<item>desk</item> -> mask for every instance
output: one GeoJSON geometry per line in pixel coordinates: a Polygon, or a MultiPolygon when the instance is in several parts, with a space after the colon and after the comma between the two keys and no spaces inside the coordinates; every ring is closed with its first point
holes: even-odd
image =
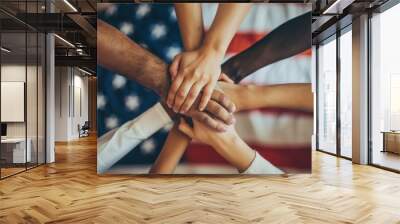
{"type": "Polygon", "coordinates": [[[30,138],[27,138],[27,143],[26,152],[25,149],[25,138],[4,138],[6,139],[1,139],[1,154],[2,160],[5,160],[5,163],[21,163],[30,162],[31,160],[31,145],[32,143],[30,138]]]}
{"type": "Polygon", "coordinates": [[[400,154],[400,131],[383,131],[381,132],[383,135],[383,151],[381,152],[390,152],[400,154]]]}

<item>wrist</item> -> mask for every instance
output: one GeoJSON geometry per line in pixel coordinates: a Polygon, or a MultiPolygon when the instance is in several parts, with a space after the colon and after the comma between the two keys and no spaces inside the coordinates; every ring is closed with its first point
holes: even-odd
{"type": "Polygon", "coordinates": [[[210,144],[213,148],[217,148],[221,150],[232,148],[235,145],[239,144],[240,140],[239,136],[235,133],[221,133],[222,137],[218,137],[213,140],[210,144]]]}
{"type": "MultiPolygon", "coordinates": [[[[254,94],[258,94],[258,92],[256,90],[257,86],[255,85],[240,85],[241,90],[239,91],[238,98],[238,107],[237,111],[245,110],[253,108],[254,102],[255,101],[257,101],[257,99],[251,100],[252,101],[246,100],[252,98],[253,95],[254,97],[254,94]]],[[[264,88],[267,88],[265,85],[264,88]]]]}
{"type": "Polygon", "coordinates": [[[218,44],[214,43],[214,41],[207,41],[207,38],[200,49],[201,52],[206,55],[211,55],[220,63],[222,63],[225,53],[225,48],[222,47],[218,44]]]}

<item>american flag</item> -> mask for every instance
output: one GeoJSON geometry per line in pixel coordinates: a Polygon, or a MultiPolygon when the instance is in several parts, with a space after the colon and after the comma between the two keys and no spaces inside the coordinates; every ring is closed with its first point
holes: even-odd
{"type": "MultiPolygon", "coordinates": [[[[243,139],[247,142],[263,156],[278,167],[297,172],[311,170],[311,139],[313,124],[312,113],[276,108],[261,108],[257,110],[243,112],[236,114],[237,124],[236,128],[243,139]]],[[[183,49],[173,4],[141,4],[113,4],[108,6],[105,11],[99,12],[98,17],[112,25],[141,45],[168,63],[183,49]]],[[[121,125],[125,122],[133,119],[145,111],[159,100],[157,95],[133,81],[127,79],[123,76],[98,66],[98,94],[97,98],[98,116],[98,136],[102,135],[108,131],[121,125]]],[[[228,49],[227,54],[228,58],[242,51],[281,24],[290,19],[311,10],[310,6],[302,4],[263,4],[254,5],[237,32],[228,49]]],[[[311,54],[309,50],[300,54],[263,68],[246,78],[243,83],[267,84],[288,83],[311,83],[311,54]]],[[[115,165],[111,172],[118,173],[145,173],[157,157],[163,145],[170,127],[165,127],[135,148],[115,165]]],[[[189,146],[177,170],[178,173],[231,173],[236,171],[208,146],[198,143],[194,143],[189,146]]],[[[206,30],[211,24],[218,5],[214,3],[204,3],[203,8],[203,16],[206,30]]]]}

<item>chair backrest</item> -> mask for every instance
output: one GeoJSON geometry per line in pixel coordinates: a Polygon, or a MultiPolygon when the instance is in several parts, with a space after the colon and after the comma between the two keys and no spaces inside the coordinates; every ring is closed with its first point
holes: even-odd
{"type": "Polygon", "coordinates": [[[86,128],[90,128],[90,124],[89,121],[85,121],[84,125],[82,127],[86,128]]]}

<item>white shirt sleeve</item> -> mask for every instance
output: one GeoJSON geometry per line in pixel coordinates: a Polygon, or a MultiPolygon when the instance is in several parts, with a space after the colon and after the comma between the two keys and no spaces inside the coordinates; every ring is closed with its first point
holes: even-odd
{"type": "Polygon", "coordinates": [[[256,155],[254,159],[250,165],[242,174],[284,174],[284,172],[275,166],[256,152],[256,155]]]}
{"type": "Polygon", "coordinates": [[[110,131],[98,138],[97,143],[97,172],[100,174],[105,172],[134,148],[144,140],[166,125],[172,122],[170,117],[160,103],[158,103],[135,119],[125,123],[120,127],[110,131]]]}

